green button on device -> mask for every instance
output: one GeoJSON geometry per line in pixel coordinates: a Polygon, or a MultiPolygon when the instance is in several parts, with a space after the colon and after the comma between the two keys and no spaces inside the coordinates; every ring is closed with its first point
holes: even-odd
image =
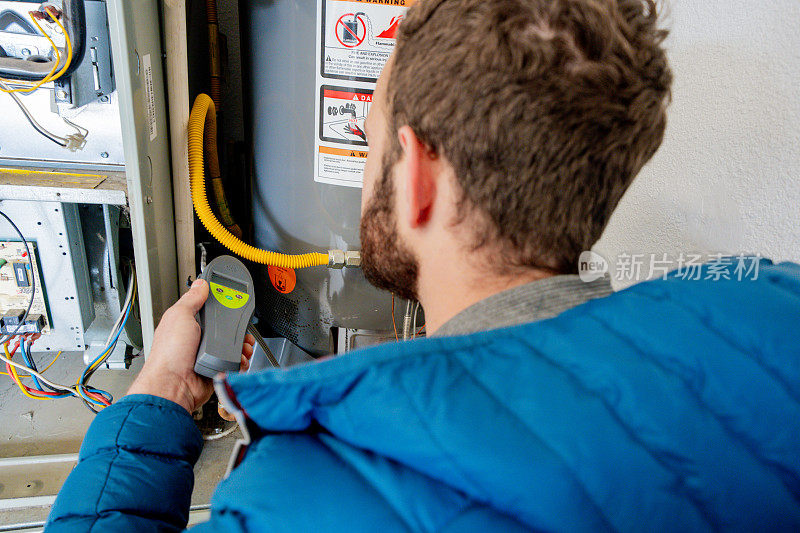
{"type": "Polygon", "coordinates": [[[242,262],[231,256],[220,256],[211,261],[199,277],[209,283],[210,295],[197,317],[203,332],[194,369],[196,373],[208,377],[212,377],[221,372],[239,371],[240,366],[243,340],[254,310],[254,285],[250,273],[242,262]]]}

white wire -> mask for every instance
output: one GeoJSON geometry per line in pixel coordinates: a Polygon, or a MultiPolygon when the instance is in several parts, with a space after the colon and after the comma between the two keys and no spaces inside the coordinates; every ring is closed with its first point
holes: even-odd
{"type": "Polygon", "coordinates": [[[70,387],[54,383],[43,376],[39,372],[35,371],[28,367],[11,360],[4,355],[0,353],[0,360],[17,368],[31,375],[36,377],[43,382],[53,388],[56,389],[72,393],[78,395],[77,391],[75,387],[70,387]]]}
{"type": "MultiPolygon", "coordinates": [[[[79,396],[76,386],[65,386],[52,382],[39,373],[24,365],[18,363],[8,358],[3,354],[0,354],[0,360],[36,377],[43,382],[53,388],[71,393],[75,395],[79,396]]],[[[135,271],[132,270],[131,279],[129,285],[128,294],[123,309],[127,309],[131,302],[135,288],[135,271]]],[[[115,325],[111,332],[115,334],[116,330],[119,329],[119,325],[115,325]]],[[[106,343],[106,351],[108,346],[111,340],[110,336],[106,343]]],[[[124,310],[121,316],[124,316],[124,310]]],[[[117,324],[121,323],[120,319],[117,324]]]]}
{"type": "Polygon", "coordinates": [[[131,275],[130,273],[128,288],[125,301],[117,320],[112,328],[108,337],[104,345],[104,352],[108,349],[110,343],[117,331],[121,326],[125,314],[128,307],[129,306],[135,291],[135,284],[136,280],[135,275],[135,269],[131,267],[131,275]]]}
{"type": "MultiPolygon", "coordinates": [[[[38,132],[52,141],[63,146],[66,146],[68,142],[66,138],[56,135],[49,131],[40,124],[18,96],[16,93],[10,92],[8,93],[18,106],[31,124],[38,132]]],[[[0,82],[0,87],[6,90],[10,90],[7,84],[0,82]]]]}
{"type": "Polygon", "coordinates": [[[235,425],[228,429],[218,434],[208,435],[202,437],[206,441],[212,441],[221,439],[233,433],[239,426],[237,422],[235,425]]]}
{"type": "Polygon", "coordinates": [[[73,122],[67,118],[61,115],[62,122],[63,121],[76,130],[80,136],[84,137],[84,138],[88,136],[89,130],[73,122]]]}

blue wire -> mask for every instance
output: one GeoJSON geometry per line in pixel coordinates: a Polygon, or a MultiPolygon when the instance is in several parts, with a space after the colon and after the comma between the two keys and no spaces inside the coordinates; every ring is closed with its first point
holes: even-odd
{"type": "MultiPolygon", "coordinates": [[[[23,358],[26,364],[30,369],[34,368],[32,361],[29,357],[28,353],[25,347],[25,339],[21,337],[20,347],[23,358]]],[[[45,390],[41,383],[35,375],[31,374],[31,376],[37,387],[40,392],[45,392],[45,390]]]]}
{"type": "MultiPolygon", "coordinates": [[[[126,309],[125,315],[122,323],[118,331],[111,342],[101,351],[100,355],[91,362],[84,370],[81,377],[81,383],[84,381],[86,373],[90,367],[114,348],[128,320],[132,306],[132,301],[126,309]]],[[[92,387],[83,385],[83,388],[90,392],[99,394],[107,399],[109,403],[113,402],[113,395],[106,391],[92,387]]],[[[25,339],[21,338],[20,347],[24,361],[29,368],[33,370],[33,363],[25,347],[25,339]]],[[[83,399],[99,406],[105,406],[102,402],[83,395],[80,386],[77,390],[83,399]]],[[[40,392],[46,392],[41,383],[35,375],[30,374],[40,392]]],[[[56,399],[73,396],[69,393],[63,393],[55,396],[50,397],[56,399]]]]}
{"type": "MultiPolygon", "coordinates": [[[[29,356],[28,352],[25,348],[25,343],[23,338],[20,343],[20,347],[23,358],[27,366],[32,370],[34,366],[32,360],[29,356]]],[[[32,374],[30,374],[34,381],[37,387],[40,392],[50,392],[46,391],[36,376],[32,374]]],[[[56,396],[50,396],[51,398],[56,399],[72,396],[70,393],[62,393],[56,396]]],[[[30,346],[32,343],[28,345],[30,346]]]]}
{"type": "MultiPolygon", "coordinates": [[[[119,329],[111,342],[101,351],[100,355],[91,362],[83,371],[80,382],[84,381],[86,373],[94,364],[114,348],[129,318],[132,306],[132,300],[126,309],[123,321],[119,329]]],[[[83,395],[82,388],[90,392],[98,394],[107,399],[109,403],[113,402],[113,396],[107,391],[84,385],[82,387],[78,387],[77,391],[83,399],[96,405],[105,406],[102,402],[83,395]]],[[[32,370],[34,366],[25,347],[25,339],[21,338],[20,347],[26,365],[32,370]]],[[[40,392],[46,392],[41,383],[35,375],[30,374],[40,392]]],[[[59,396],[50,396],[55,399],[73,396],[69,393],[62,393],[59,396]]]]}
{"type": "MultiPolygon", "coordinates": [[[[106,405],[99,401],[87,396],[84,396],[83,391],[78,387],[78,393],[82,399],[86,401],[105,408],[106,405]]],[[[104,391],[90,387],[84,386],[87,391],[100,394],[109,399],[109,402],[113,401],[113,397],[108,393],[104,391]]]]}
{"type": "Polygon", "coordinates": [[[125,314],[123,322],[120,327],[117,333],[113,339],[105,348],[84,370],[82,374],[82,380],[86,373],[94,364],[105,356],[107,352],[113,349],[127,322],[131,308],[130,303],[125,314]]]}
{"type": "MultiPolygon", "coordinates": [[[[34,369],[34,365],[32,361],[32,355],[25,348],[25,343],[23,338],[20,347],[24,360],[29,368],[34,369]]],[[[51,392],[44,388],[38,378],[34,375],[30,374],[34,381],[39,391],[44,392],[51,392]]],[[[71,393],[62,393],[57,396],[51,396],[54,398],[58,398],[71,396],[71,393]]],[[[32,342],[27,345],[29,350],[33,343],[32,342]]]]}
{"type": "MultiPolygon", "coordinates": [[[[85,377],[87,372],[95,363],[101,359],[110,351],[114,348],[121,334],[124,329],[131,312],[132,304],[132,299],[131,301],[126,309],[123,321],[113,340],[104,348],[96,358],[85,367],[80,380],[81,385],[85,379],[85,377]]],[[[109,392],[91,387],[85,386],[87,390],[100,394],[106,398],[109,402],[113,402],[113,397],[109,392]]],[[[85,397],[81,392],[81,397],[86,400],[96,404],[103,405],[102,403],[90,398],[85,397]]],[[[80,388],[78,390],[80,394],[80,388]]]]}
{"type": "Polygon", "coordinates": [[[110,393],[106,391],[89,386],[84,387],[90,392],[96,393],[101,395],[105,397],[110,403],[113,402],[113,395],[110,393]]]}

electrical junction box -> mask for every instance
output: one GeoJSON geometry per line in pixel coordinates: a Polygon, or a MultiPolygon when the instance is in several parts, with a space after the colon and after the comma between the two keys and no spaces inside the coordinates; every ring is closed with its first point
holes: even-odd
{"type": "Polygon", "coordinates": [[[0,268],[0,317],[4,318],[9,311],[26,310],[33,285],[29,282],[35,279],[36,284],[34,301],[25,327],[35,328],[36,315],[40,315],[43,322],[41,338],[34,344],[35,351],[63,350],[68,351],[84,351],[87,347],[87,330],[96,322],[97,298],[93,296],[90,268],[97,271],[100,279],[102,264],[91,267],[87,257],[87,247],[81,214],[76,204],[52,202],[0,200],[0,209],[15,222],[26,239],[33,255],[34,271],[30,271],[24,246],[8,223],[0,219],[0,258],[8,262],[0,268]],[[29,286],[17,276],[19,265],[24,266],[29,286]]]}

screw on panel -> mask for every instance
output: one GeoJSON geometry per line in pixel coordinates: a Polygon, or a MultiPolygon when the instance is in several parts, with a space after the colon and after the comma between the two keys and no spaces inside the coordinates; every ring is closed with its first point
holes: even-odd
{"type": "Polygon", "coordinates": [[[100,98],[100,101],[104,103],[110,102],[108,96],[104,95],[103,94],[100,98]]]}
{"type": "Polygon", "coordinates": [[[107,152],[101,152],[100,155],[101,158],[107,158],[109,157],[109,153],[107,152]]]}

